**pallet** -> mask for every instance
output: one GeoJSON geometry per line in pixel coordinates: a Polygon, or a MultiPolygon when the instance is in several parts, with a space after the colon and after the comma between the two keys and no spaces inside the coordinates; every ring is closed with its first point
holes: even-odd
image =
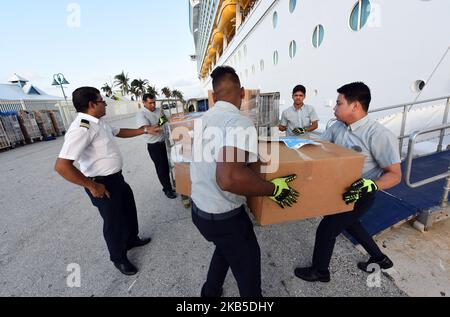
{"type": "Polygon", "coordinates": [[[41,142],[43,141],[43,137],[41,136],[42,137],[37,137],[29,139],[27,141],[28,144],[33,144],[37,142],[41,142]]]}

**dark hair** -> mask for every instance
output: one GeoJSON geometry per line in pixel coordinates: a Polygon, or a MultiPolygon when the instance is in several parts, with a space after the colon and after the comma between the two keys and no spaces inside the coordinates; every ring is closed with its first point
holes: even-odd
{"type": "Polygon", "coordinates": [[[98,89],[91,87],[83,87],[76,89],[72,94],[72,100],[75,108],[77,112],[81,113],[85,113],[88,110],[89,106],[89,102],[91,102],[96,101],[99,95],[100,95],[100,91],[98,89]]]}
{"type": "Polygon", "coordinates": [[[368,112],[371,101],[371,92],[369,87],[365,84],[361,82],[355,82],[345,85],[338,89],[338,93],[344,95],[345,99],[350,103],[357,101],[360,102],[366,112],[368,112]]]}
{"type": "Polygon", "coordinates": [[[151,94],[144,94],[143,97],[142,101],[143,100],[145,103],[148,99],[152,99],[152,100],[156,99],[155,95],[151,94]]]}
{"type": "Polygon", "coordinates": [[[298,92],[302,92],[305,96],[306,94],[306,88],[302,85],[297,85],[293,90],[293,95],[294,95],[298,92]]]}
{"type": "Polygon", "coordinates": [[[213,89],[216,93],[219,86],[222,82],[226,80],[230,80],[240,88],[241,87],[241,83],[239,78],[235,71],[232,67],[226,66],[218,66],[211,74],[213,89]]]}

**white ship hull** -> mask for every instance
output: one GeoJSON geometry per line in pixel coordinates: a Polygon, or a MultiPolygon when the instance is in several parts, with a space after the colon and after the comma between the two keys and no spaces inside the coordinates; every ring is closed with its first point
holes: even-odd
{"type": "MultiPolygon", "coordinates": [[[[350,27],[350,14],[357,0],[309,0],[297,1],[295,10],[290,13],[290,0],[259,0],[213,67],[225,64],[234,67],[239,75],[244,86],[251,89],[259,89],[263,92],[279,92],[281,96],[281,110],[290,106],[292,88],[299,83],[305,85],[308,90],[306,102],[315,106],[323,126],[332,116],[337,93],[336,89],[349,82],[362,81],[371,87],[373,95],[372,109],[398,104],[450,95],[450,1],[440,0],[431,1],[391,0],[371,1],[371,13],[365,26],[359,31],[353,31],[350,27]],[[321,46],[316,49],[313,45],[313,32],[319,23],[324,29],[324,38],[321,46]],[[297,48],[295,56],[291,59],[289,49],[291,41],[295,41],[297,48]],[[421,92],[414,85],[420,81],[427,83],[421,92]],[[277,27],[273,26],[273,15],[276,10],[278,17],[277,27]],[[274,51],[278,51],[278,64],[274,65],[274,51]],[[261,60],[265,67],[261,69],[261,60]]],[[[211,80],[208,75],[203,82],[204,92],[211,88],[211,80]]],[[[203,56],[198,55],[200,64],[203,56]]]]}

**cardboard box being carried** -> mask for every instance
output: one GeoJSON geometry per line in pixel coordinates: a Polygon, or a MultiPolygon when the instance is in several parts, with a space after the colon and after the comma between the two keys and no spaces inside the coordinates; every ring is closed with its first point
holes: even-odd
{"type": "MultiPolygon", "coordinates": [[[[271,155],[271,151],[279,151],[279,167],[272,172],[261,174],[262,178],[268,180],[293,174],[297,174],[297,179],[290,184],[294,188],[300,193],[299,202],[292,207],[283,209],[266,197],[253,197],[248,199],[248,205],[260,225],[267,225],[300,220],[352,211],[355,205],[346,205],[342,198],[343,194],[352,183],[361,178],[365,157],[353,151],[330,143],[322,142],[320,146],[309,145],[297,150],[293,150],[281,143],[268,143],[262,142],[259,146],[259,154],[263,162],[276,163],[276,155],[271,155]]],[[[259,163],[251,164],[252,169],[260,173],[262,165],[268,167],[268,163],[259,163]]]]}
{"type": "MultiPolygon", "coordinates": [[[[260,147],[260,156],[264,162],[270,161],[271,157],[269,148],[273,145],[275,151],[279,151],[279,166],[274,173],[261,174],[262,178],[268,180],[293,174],[297,174],[298,178],[290,185],[300,192],[299,202],[291,208],[282,209],[267,197],[253,197],[248,199],[248,204],[258,223],[263,226],[341,213],[353,210],[354,205],[346,205],[341,196],[352,183],[361,177],[365,157],[355,152],[330,143],[324,143],[319,146],[306,146],[299,150],[292,150],[279,142],[269,143],[261,142],[260,147]]],[[[177,192],[186,196],[191,196],[191,185],[189,163],[176,164],[175,170],[177,187],[177,192]]],[[[261,166],[267,166],[267,163],[256,163],[251,165],[252,169],[260,174],[261,166]]]]}
{"type": "Polygon", "coordinates": [[[178,193],[185,196],[191,196],[192,189],[191,188],[190,168],[190,164],[188,163],[176,163],[175,166],[175,172],[176,192],[178,193]]]}

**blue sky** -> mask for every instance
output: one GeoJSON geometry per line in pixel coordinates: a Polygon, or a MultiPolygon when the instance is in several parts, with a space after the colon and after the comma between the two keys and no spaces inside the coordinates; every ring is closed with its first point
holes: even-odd
{"type": "Polygon", "coordinates": [[[165,86],[181,90],[189,97],[201,93],[196,74],[196,64],[189,59],[189,55],[195,52],[192,36],[189,29],[189,13],[187,0],[132,0],[128,1],[84,0],[73,1],[49,0],[22,0],[20,1],[0,1],[0,83],[6,82],[13,73],[18,73],[50,94],[61,95],[61,91],[51,86],[53,73],[63,73],[71,84],[66,89],[70,93],[79,86],[88,85],[100,88],[105,82],[111,83],[114,76],[124,70],[129,73],[130,78],[145,78],[160,89],[165,86]]]}

